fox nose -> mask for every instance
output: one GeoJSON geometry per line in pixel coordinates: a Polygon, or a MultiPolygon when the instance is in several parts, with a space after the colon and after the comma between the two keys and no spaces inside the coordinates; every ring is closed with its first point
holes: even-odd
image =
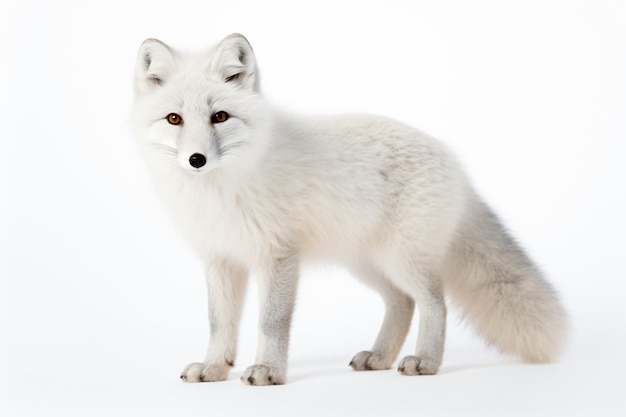
{"type": "Polygon", "coordinates": [[[206,164],[206,158],[203,154],[195,153],[190,156],[189,161],[190,165],[193,167],[198,169],[202,167],[206,164]]]}

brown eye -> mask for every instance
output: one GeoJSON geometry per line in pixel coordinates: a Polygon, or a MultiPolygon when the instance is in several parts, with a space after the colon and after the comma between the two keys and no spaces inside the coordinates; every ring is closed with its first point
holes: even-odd
{"type": "Polygon", "coordinates": [[[182,121],[182,117],[179,115],[174,113],[170,113],[166,118],[169,123],[173,125],[177,125],[181,123],[182,121]]]}
{"type": "Polygon", "coordinates": [[[223,111],[218,111],[220,112],[216,112],[211,118],[212,123],[221,123],[226,121],[229,117],[228,113],[227,113],[223,111]]]}

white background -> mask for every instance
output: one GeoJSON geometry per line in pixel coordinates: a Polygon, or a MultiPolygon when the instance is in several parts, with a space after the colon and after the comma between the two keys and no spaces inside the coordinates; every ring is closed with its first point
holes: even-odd
{"type": "MultiPolygon", "coordinates": [[[[626,191],[626,3],[622,1],[383,1],[333,2],[211,1],[2,1],[0,17],[1,258],[0,267],[0,414],[4,416],[144,416],[464,415],[626,416],[623,379],[626,368],[625,293],[626,191]],[[182,384],[177,377],[185,364],[202,359],[208,338],[204,285],[200,266],[177,235],[155,197],[128,128],[135,55],[143,38],[157,37],[178,48],[205,48],[232,32],[244,33],[256,49],[265,95],[274,103],[301,113],[370,112],[398,118],[444,140],[460,155],[478,188],[545,271],[571,313],[572,333],[568,351],[557,365],[526,366],[488,349],[450,313],[446,354],[439,376],[403,378],[394,371],[355,373],[347,365],[354,352],[370,347],[382,318],[382,306],[377,297],[341,271],[321,268],[305,270],[294,324],[289,385],[263,388],[245,387],[237,379],[254,358],[256,333],[255,292],[251,291],[243,322],[238,362],[228,382],[211,384],[182,384]]],[[[417,330],[415,324],[401,355],[412,352],[417,330]]]]}

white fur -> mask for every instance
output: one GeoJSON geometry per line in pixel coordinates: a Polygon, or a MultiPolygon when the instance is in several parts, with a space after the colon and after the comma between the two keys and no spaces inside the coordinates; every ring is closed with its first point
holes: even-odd
{"type": "Polygon", "coordinates": [[[356,275],[382,295],[387,307],[385,320],[372,350],[358,353],[350,364],[355,370],[388,369],[395,360],[409,328],[416,303],[420,312],[420,329],[415,354],[400,361],[399,372],[407,375],[436,373],[442,361],[446,310],[444,290],[489,343],[532,362],[552,361],[561,350],[566,330],[565,314],[549,285],[475,193],[454,156],[442,143],[410,127],[382,117],[356,115],[303,117],[284,114],[269,107],[259,93],[256,63],[250,44],[240,35],[231,35],[210,50],[197,54],[182,54],[153,39],[145,41],[139,53],[136,74],[136,99],[133,115],[135,133],[164,200],[178,225],[205,265],[209,297],[211,338],[205,362],[192,364],[181,375],[188,382],[224,380],[235,359],[237,332],[248,274],[258,274],[261,301],[259,341],[256,364],[245,371],[242,381],[254,385],[285,383],[290,322],[293,311],[300,259],[325,257],[345,263],[356,275]],[[206,156],[206,164],[198,169],[191,166],[188,158],[196,152],[206,156]],[[231,115],[224,123],[211,123],[211,116],[221,110],[231,115]],[[182,115],[183,123],[171,126],[165,118],[171,113],[182,115]]]}

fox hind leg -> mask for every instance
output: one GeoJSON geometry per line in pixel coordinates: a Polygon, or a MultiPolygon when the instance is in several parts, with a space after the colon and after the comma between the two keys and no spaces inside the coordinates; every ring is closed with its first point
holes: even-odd
{"type": "Polygon", "coordinates": [[[373,266],[366,263],[354,267],[353,271],[368,285],[379,292],[384,301],[386,310],[383,323],[372,349],[368,351],[362,351],[356,354],[349,364],[356,371],[389,369],[396,358],[409,330],[414,310],[415,303],[412,298],[392,284],[385,274],[373,266]]]}
{"type": "Polygon", "coordinates": [[[442,361],[445,341],[446,319],[446,309],[441,280],[437,276],[413,270],[406,281],[418,307],[420,319],[417,344],[414,356],[408,356],[401,360],[397,370],[403,375],[432,375],[437,373],[442,361]]]}

